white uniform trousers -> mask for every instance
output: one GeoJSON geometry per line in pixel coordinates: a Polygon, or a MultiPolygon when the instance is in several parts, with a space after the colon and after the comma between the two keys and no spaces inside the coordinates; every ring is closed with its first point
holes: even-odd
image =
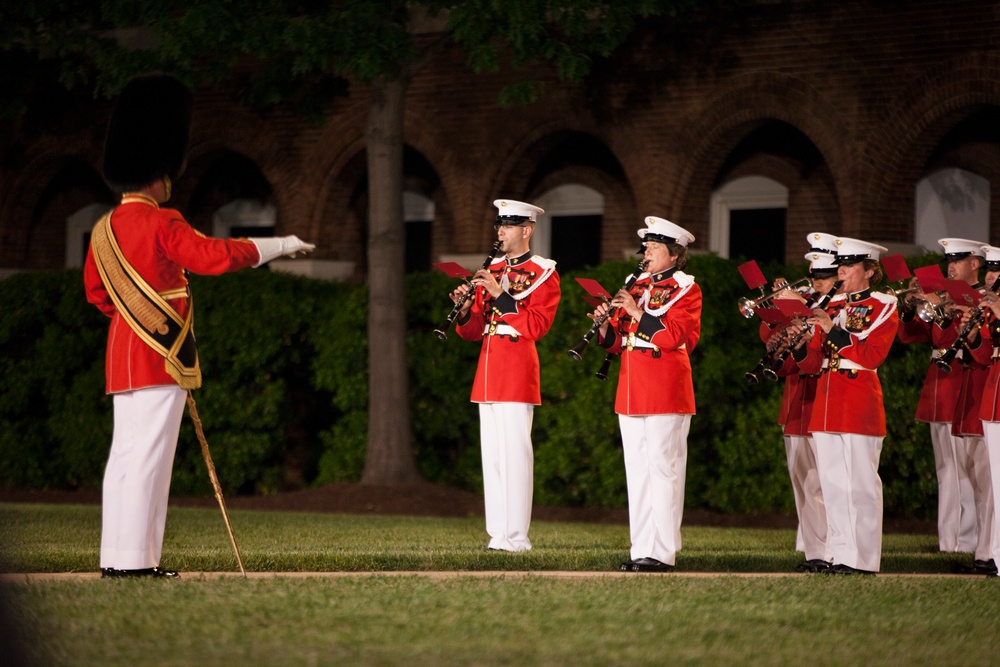
{"type": "Polygon", "coordinates": [[[882,483],[877,471],[884,437],[845,433],[813,432],[816,445],[817,464],[827,516],[827,549],[834,564],[843,564],[856,569],[874,572],[880,570],[883,512],[882,483]]]}
{"type": "Polygon", "coordinates": [[[175,384],[113,394],[114,427],[112,443],[103,483],[102,526],[100,564],[101,568],[142,569],[158,566],[160,561],[173,462],[187,392],[175,384]]]}
{"type": "Polygon", "coordinates": [[[796,537],[796,550],[804,553],[806,560],[819,559],[829,561],[830,557],[826,548],[827,520],[825,508],[816,460],[815,443],[811,437],[784,435],[787,463],[798,519],[798,527],[796,537]]]}
{"type": "Polygon", "coordinates": [[[939,550],[943,552],[973,552],[977,544],[977,509],[973,485],[969,472],[971,467],[967,452],[960,437],[951,434],[952,422],[929,422],[938,486],[938,524],[939,550]]]}
{"type": "Polygon", "coordinates": [[[682,547],[680,528],[682,519],[686,473],[687,443],[691,415],[667,414],[663,415],[632,416],[618,415],[622,435],[629,507],[631,559],[652,558],[669,565],[675,565],[676,552],[682,547]]]}
{"type": "Polygon", "coordinates": [[[975,560],[987,560],[991,558],[993,534],[994,510],[994,498],[991,477],[989,454],[983,437],[973,436],[965,436],[957,439],[961,440],[960,449],[965,450],[968,463],[968,472],[974,492],[977,523],[979,527],[977,541],[973,552],[975,560]]]}
{"type": "MultiPolygon", "coordinates": [[[[990,469],[991,499],[995,502],[996,498],[1000,498],[1000,422],[984,421],[985,445],[990,469]]],[[[1000,563],[1000,513],[996,512],[994,507],[991,526],[991,557],[995,563],[1000,563]]]]}
{"type": "Polygon", "coordinates": [[[528,534],[530,524],[533,494],[533,454],[531,433],[534,405],[521,403],[479,403],[486,527],[490,537],[489,548],[508,551],[524,551],[532,549],[528,534]]]}

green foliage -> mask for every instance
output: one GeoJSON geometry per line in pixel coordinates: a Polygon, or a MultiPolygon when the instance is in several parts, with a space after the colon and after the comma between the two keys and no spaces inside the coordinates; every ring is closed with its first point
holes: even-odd
{"type": "MultiPolygon", "coordinates": [[[[366,287],[312,280],[266,271],[247,271],[218,277],[192,277],[204,387],[195,393],[215,463],[227,491],[269,493],[295,485],[358,480],[365,458],[368,417],[366,287]]],[[[111,435],[111,399],[103,394],[103,363],[107,321],[84,300],[79,271],[21,274],[4,281],[10,306],[0,314],[0,370],[8,380],[0,388],[0,486],[28,488],[98,487],[111,435]]],[[[757,321],[740,317],[735,302],[748,292],[732,261],[696,254],[686,267],[703,289],[702,338],[692,354],[697,409],[690,429],[686,505],[725,511],[790,511],[792,506],[780,428],[776,424],[781,384],[748,385],[742,377],[762,354],[757,321]]],[[[618,369],[616,360],[605,383],[593,377],[605,354],[593,343],[576,362],[567,354],[591,324],[576,275],[587,275],[613,291],[635,267],[634,262],[610,262],[561,277],[562,299],[551,332],[539,342],[543,403],[534,413],[536,503],[623,507],[626,495],[618,424],[613,408],[618,369]]],[[[478,410],[468,400],[480,346],[460,339],[452,329],[442,342],[430,332],[442,324],[452,305],[445,295],[456,281],[438,272],[412,275],[407,285],[409,379],[414,456],[426,479],[477,491],[481,488],[478,410]]],[[[936,482],[928,429],[912,418],[927,365],[927,349],[897,344],[880,370],[888,427],[880,468],[888,514],[932,517],[936,507],[936,482]]],[[[185,419],[175,467],[175,493],[210,493],[194,431],[185,419]]],[[[801,267],[768,266],[765,275],[796,277],[801,267]]]]}

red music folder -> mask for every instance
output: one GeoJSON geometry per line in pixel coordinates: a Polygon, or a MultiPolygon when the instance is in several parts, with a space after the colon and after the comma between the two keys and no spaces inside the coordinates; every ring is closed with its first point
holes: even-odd
{"type": "Polygon", "coordinates": [[[434,267],[440,270],[450,277],[463,278],[472,275],[467,269],[455,262],[442,262],[433,264],[434,267]]]}

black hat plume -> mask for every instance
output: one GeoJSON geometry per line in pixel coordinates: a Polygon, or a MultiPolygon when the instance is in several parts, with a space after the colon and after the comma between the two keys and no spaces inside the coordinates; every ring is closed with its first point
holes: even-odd
{"type": "Polygon", "coordinates": [[[137,77],[126,84],[112,112],[106,137],[103,164],[103,174],[110,187],[119,193],[135,191],[165,176],[173,180],[178,177],[185,163],[189,137],[193,102],[192,92],[181,82],[170,75],[153,74],[137,77]]]}

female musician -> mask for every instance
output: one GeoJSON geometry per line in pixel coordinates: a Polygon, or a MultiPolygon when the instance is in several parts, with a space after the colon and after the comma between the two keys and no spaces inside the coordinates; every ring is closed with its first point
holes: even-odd
{"type": "MultiPolygon", "coordinates": [[[[777,374],[785,378],[781,411],[779,421],[783,428],[786,458],[798,519],[796,550],[804,553],[805,559],[795,569],[800,572],[824,572],[830,565],[826,547],[827,517],[816,462],[816,445],[808,428],[818,376],[805,373],[786,358],[784,365],[776,370],[777,374]]],[[[819,247],[818,241],[823,237],[829,237],[829,246],[834,247],[835,236],[817,233],[807,237],[816,247],[804,256],[809,261],[812,286],[811,302],[819,301],[823,296],[831,292],[836,281],[838,269],[835,251],[819,247]]],[[[828,304],[827,309],[839,309],[844,301],[841,295],[837,301],[828,304]]],[[[775,298],[803,298],[796,294],[779,293],[775,298]]],[[[762,323],[762,337],[767,326],[762,323]]]]}
{"type": "MultiPolygon", "coordinates": [[[[624,572],[659,572],[673,570],[676,552],[681,548],[680,529],[686,471],[687,436],[695,405],[689,354],[699,339],[702,294],[693,277],[681,271],[686,262],[686,248],[695,238],[683,228],[664,219],[650,216],[645,219],[647,227],[639,230],[647,270],[629,290],[620,290],[609,303],[615,310],[599,330],[599,343],[610,352],[622,355],[615,407],[623,439],[630,519],[631,559],[619,567],[624,572]]],[[[602,303],[590,317],[597,321],[610,307],[602,303]]]]}
{"type": "MultiPolygon", "coordinates": [[[[530,254],[529,243],[540,208],[523,202],[501,199],[493,203],[499,210],[495,225],[503,256],[477,272],[470,281],[476,290],[475,297],[465,301],[457,318],[457,332],[462,339],[483,342],[470,400],[479,405],[486,522],[490,550],[523,551],[532,548],[528,537],[533,497],[533,456],[531,429],[534,406],[541,403],[539,363],[535,342],[547,333],[555,317],[560,295],[559,279],[554,261],[530,254]]],[[[462,284],[450,296],[457,303],[471,287],[462,284]]]]}
{"type": "Polygon", "coordinates": [[[806,325],[818,328],[807,344],[797,349],[792,355],[802,373],[820,374],[808,428],[816,443],[817,465],[828,520],[827,549],[833,563],[826,572],[837,574],[874,573],[880,569],[882,520],[882,486],[877,471],[882,444],[886,431],[881,387],[876,372],[889,353],[898,325],[895,297],[871,291],[871,284],[882,279],[878,257],[886,248],[857,239],[837,238],[838,275],[845,298],[833,318],[826,310],[814,309],[806,325]]]}

